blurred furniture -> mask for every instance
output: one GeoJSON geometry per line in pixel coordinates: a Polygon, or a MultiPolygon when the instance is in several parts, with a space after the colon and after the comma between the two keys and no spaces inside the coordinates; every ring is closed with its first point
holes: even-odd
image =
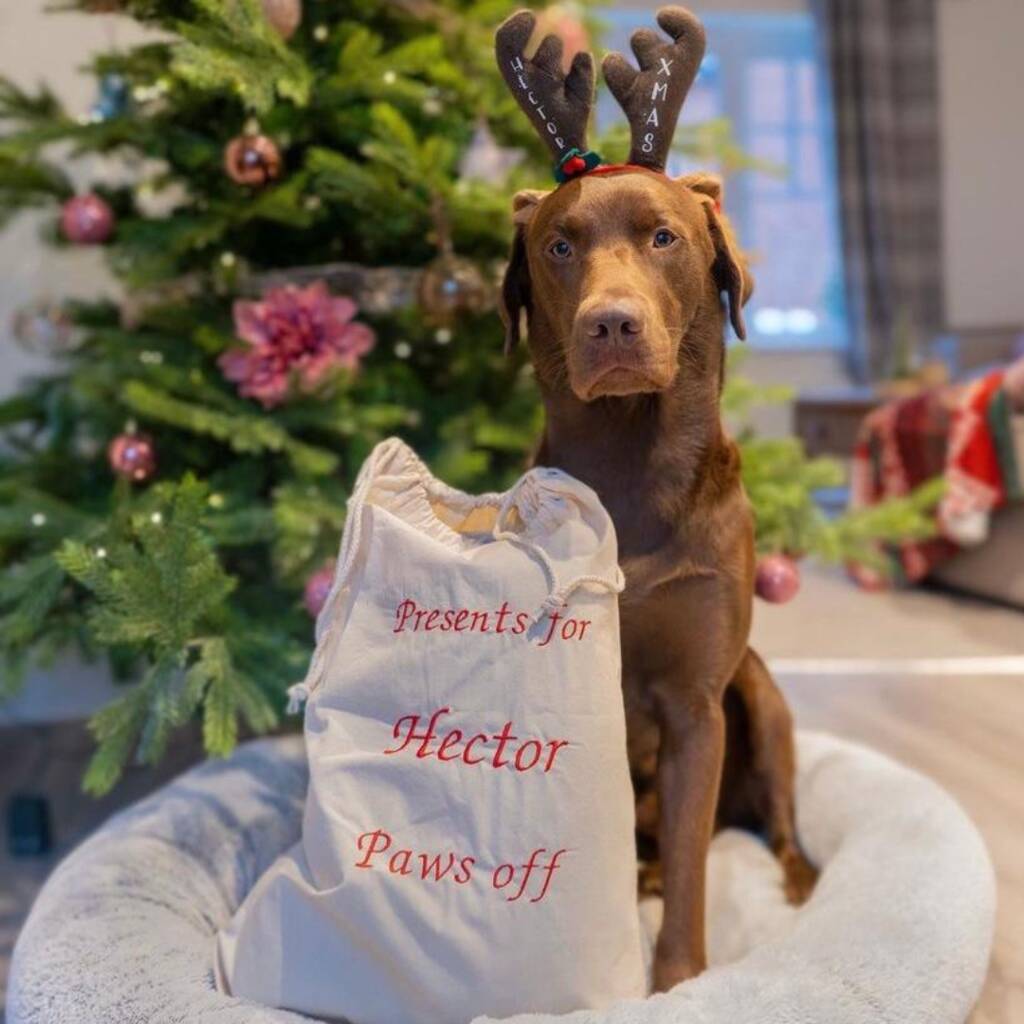
{"type": "Polygon", "coordinates": [[[826,455],[848,458],[852,456],[862,419],[883,400],[871,387],[800,392],[794,403],[795,432],[803,441],[808,454],[813,457],[826,455]]]}
{"type": "MultiPolygon", "coordinates": [[[[1024,501],[1015,501],[993,516],[988,540],[978,547],[962,550],[949,560],[936,567],[930,579],[974,595],[1011,604],[1024,609],[1024,501]]],[[[1024,414],[1013,419],[1014,450],[1018,474],[1024,473],[1024,414]]]]}
{"type": "MultiPolygon", "coordinates": [[[[1019,400],[1014,368],[996,367],[960,383],[923,390],[896,400],[881,402],[864,412],[863,422],[853,431],[850,505],[857,509],[902,496],[936,478],[943,478],[947,487],[936,511],[938,531],[932,538],[902,544],[892,549],[901,578],[910,584],[928,578],[985,597],[1021,604],[1020,594],[1024,572],[1024,532],[1018,506],[1024,501],[1024,419],[1015,409],[1019,400]],[[948,574],[942,571],[949,562],[955,563],[948,574]]],[[[811,403],[805,408],[803,430],[819,450],[847,443],[848,435],[840,436],[857,404],[832,401],[811,403]]],[[[856,578],[867,586],[879,585],[878,573],[855,566],[856,578]]]]}
{"type": "Polygon", "coordinates": [[[200,724],[190,724],[176,734],[164,759],[157,766],[130,764],[117,787],[101,799],[82,794],[80,784],[97,745],[85,721],[6,725],[0,717],[0,809],[7,807],[18,793],[47,801],[52,847],[49,852],[28,856],[12,856],[10,836],[5,834],[0,842],[0,1016],[2,1020],[9,961],[17,934],[39,889],[56,864],[114,813],[148,795],[205,757],[200,724]]]}
{"type": "Polygon", "coordinates": [[[977,548],[964,549],[934,569],[929,579],[976,596],[1011,604],[1024,609],[1024,502],[1016,502],[993,516],[989,539],[977,548]]]}
{"type": "MultiPolygon", "coordinates": [[[[983,841],[958,804],[930,780],[864,748],[824,734],[799,733],[798,824],[803,844],[824,873],[814,897],[800,909],[785,904],[778,864],[758,839],[733,830],[720,834],[712,845],[709,867],[709,955],[716,969],[666,995],[628,1005],[632,1024],[666,1024],[683,1019],[734,1024],[789,1020],[827,1020],[832,1024],[873,1024],[881,1018],[907,1024],[962,1024],[976,1000],[988,969],[995,907],[994,873],[983,841]]],[[[228,761],[208,762],[109,822],[53,872],[32,911],[15,949],[7,1008],[7,1024],[122,1024],[176,1020],[244,1024],[281,1024],[309,1019],[217,993],[212,972],[213,939],[269,864],[299,838],[307,775],[302,740],[294,737],[246,743],[228,761]]],[[[578,1024],[624,1019],[613,1010],[577,1013],[578,1024]]],[[[657,904],[646,900],[641,909],[649,935],[657,927],[657,904]]],[[[541,1016],[535,1024],[553,1024],[565,1018],[541,1016]]]]}

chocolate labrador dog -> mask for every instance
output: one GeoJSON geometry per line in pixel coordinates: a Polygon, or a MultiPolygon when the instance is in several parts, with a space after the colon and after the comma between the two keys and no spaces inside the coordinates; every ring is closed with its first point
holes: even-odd
{"type": "Polygon", "coordinates": [[[548,36],[530,59],[524,51],[535,24],[529,11],[513,15],[497,32],[497,58],[508,85],[555,155],[560,186],[549,192],[522,192],[514,198],[515,238],[502,294],[507,347],[515,346],[525,314],[530,352],[547,414],[536,462],[561,468],[595,488],[615,523],[627,586],[621,601],[623,679],[630,761],[638,791],[638,832],[651,834],[660,858],[664,919],[655,957],[654,986],[662,991],[704,970],[705,857],[714,829],[737,825],[762,834],[782,864],[788,898],[802,901],[813,887],[815,872],[800,850],[794,823],[794,752],[791,714],[763,662],[748,645],[753,596],[754,540],[752,513],[742,487],[737,449],[722,429],[719,405],[723,376],[726,305],[734,332],[744,337],[742,306],[752,291],[752,281],[721,210],[722,184],[709,174],[670,179],[662,172],[676,118],[704,51],[703,31],[695,16],[680,8],[665,8],[657,19],[670,38],[642,29],[631,40],[640,70],[614,54],[603,62],[606,80],[630,119],[633,143],[628,164],[605,168],[585,146],[586,123],[594,90],[590,55],[579,54],[564,74],[560,42],[548,36]]]}

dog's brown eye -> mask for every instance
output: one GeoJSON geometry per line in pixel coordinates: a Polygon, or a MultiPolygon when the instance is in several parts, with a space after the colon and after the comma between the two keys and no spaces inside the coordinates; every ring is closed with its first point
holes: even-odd
{"type": "Polygon", "coordinates": [[[571,246],[563,239],[559,239],[550,246],[548,251],[555,257],[559,259],[564,259],[571,255],[572,251],[571,246]]]}
{"type": "Polygon", "coordinates": [[[653,242],[654,248],[662,248],[670,246],[677,238],[670,230],[662,228],[655,232],[653,242]]]}

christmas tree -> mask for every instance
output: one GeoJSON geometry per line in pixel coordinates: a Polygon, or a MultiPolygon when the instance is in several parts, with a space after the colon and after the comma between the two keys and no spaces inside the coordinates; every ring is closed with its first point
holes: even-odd
{"type": "MultiPolygon", "coordinates": [[[[260,733],[277,725],[285,688],[303,674],[311,645],[311,615],[323,600],[354,474],[373,444],[390,433],[403,434],[443,478],[466,490],[502,487],[522,469],[541,422],[529,364],[505,359],[493,295],[509,240],[508,200],[515,188],[548,183],[551,170],[493,66],[491,33],[513,4],[468,0],[81,0],[65,7],[130,15],[160,31],[149,44],[96,57],[97,104],[84,118],[64,110],[46,88],[31,93],[0,79],[0,221],[32,206],[51,209],[54,245],[101,245],[124,287],[122,297],[26,310],[19,318],[18,335],[55,353],[55,369],[0,405],[6,443],[0,458],[0,635],[8,690],[18,685],[26,666],[71,647],[107,658],[125,693],[92,720],[98,747],[84,783],[92,793],[108,790],[129,760],[156,761],[181,724],[201,715],[207,751],[226,754],[243,728],[260,733]],[[65,162],[111,154],[137,169],[133,182],[73,189],[65,162]]],[[[926,496],[850,520],[826,521],[812,499],[813,489],[834,482],[835,466],[807,462],[796,442],[765,442],[744,435],[745,466],[765,551],[815,552],[833,559],[874,556],[874,542],[927,531],[926,496]]],[[[738,377],[726,396],[733,410],[758,396],[738,377]]],[[[694,131],[681,143],[705,153],[709,133],[694,131]]],[[[621,130],[600,144],[609,159],[625,144],[621,130]]],[[[736,149],[716,125],[721,147],[736,149]]]]}

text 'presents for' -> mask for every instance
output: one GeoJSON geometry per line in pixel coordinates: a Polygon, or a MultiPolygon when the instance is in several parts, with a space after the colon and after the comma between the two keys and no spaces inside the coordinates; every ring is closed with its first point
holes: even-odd
{"type": "Polygon", "coordinates": [[[543,648],[555,640],[583,640],[592,624],[592,620],[574,617],[559,609],[547,610],[538,616],[528,611],[512,609],[507,600],[495,609],[485,609],[424,607],[411,598],[405,598],[396,607],[392,632],[396,634],[407,632],[470,634],[525,637],[543,648]]]}

